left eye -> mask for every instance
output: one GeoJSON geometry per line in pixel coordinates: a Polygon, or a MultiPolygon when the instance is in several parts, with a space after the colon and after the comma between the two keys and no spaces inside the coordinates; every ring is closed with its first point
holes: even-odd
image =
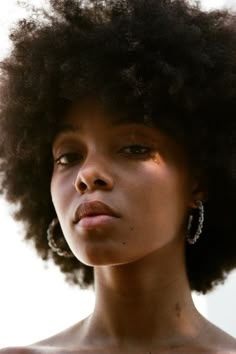
{"type": "Polygon", "coordinates": [[[73,163],[81,159],[81,156],[79,154],[75,153],[66,153],[64,154],[63,154],[56,159],[55,158],[55,163],[59,165],[63,165],[65,166],[73,163]]]}
{"type": "Polygon", "coordinates": [[[133,154],[145,154],[150,153],[151,149],[150,147],[139,145],[129,145],[131,146],[127,146],[122,149],[123,150],[130,150],[130,153],[133,154]]]}

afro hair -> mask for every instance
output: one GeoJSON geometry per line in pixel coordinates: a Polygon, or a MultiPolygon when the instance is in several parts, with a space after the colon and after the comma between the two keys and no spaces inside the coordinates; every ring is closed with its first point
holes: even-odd
{"type": "Polygon", "coordinates": [[[85,2],[77,0],[49,0],[50,10],[32,9],[31,15],[19,21],[11,31],[12,51],[0,64],[0,154],[1,192],[10,203],[18,206],[13,218],[25,224],[25,240],[32,240],[39,256],[44,260],[52,258],[65,274],[67,282],[85,287],[93,284],[93,268],[83,264],[76,258],[62,258],[49,248],[46,235],[49,224],[56,216],[50,193],[50,184],[53,168],[52,143],[64,113],[76,100],[92,96],[98,97],[111,112],[124,112],[130,116],[150,117],[157,126],[184,146],[193,167],[200,171],[207,194],[204,228],[200,240],[193,246],[186,244],[186,268],[191,289],[205,293],[224,280],[226,276],[236,265],[236,219],[235,215],[236,195],[236,136],[235,132],[236,102],[236,18],[234,13],[227,10],[203,11],[198,3],[185,0],[89,0],[85,2]]]}

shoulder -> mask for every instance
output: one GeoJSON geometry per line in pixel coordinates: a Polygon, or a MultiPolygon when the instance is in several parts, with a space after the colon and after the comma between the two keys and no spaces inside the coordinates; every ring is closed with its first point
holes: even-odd
{"type": "Polygon", "coordinates": [[[52,346],[28,346],[26,347],[12,347],[0,349],[0,354],[65,354],[65,349],[52,346]]]}
{"type": "MultiPolygon", "coordinates": [[[[78,323],[76,323],[62,331],[50,337],[40,341],[33,343],[28,346],[22,347],[11,347],[0,349],[0,354],[65,354],[65,349],[67,353],[76,353],[72,349],[65,348],[65,343],[73,344],[73,342],[78,335],[78,330],[83,322],[83,320],[78,323]],[[76,333],[77,336],[75,336],[75,331],[76,333]]],[[[83,353],[83,351],[78,351],[77,349],[76,354],[79,353],[83,353]]]]}
{"type": "Polygon", "coordinates": [[[62,348],[45,346],[27,346],[25,347],[11,347],[0,349],[0,354],[59,354],[64,353],[64,350],[62,348]]]}
{"type": "Polygon", "coordinates": [[[33,349],[25,347],[26,348],[22,347],[10,347],[6,348],[0,349],[0,354],[33,354],[36,352],[33,349]]]}
{"type": "Polygon", "coordinates": [[[221,329],[210,322],[206,320],[206,326],[203,327],[204,330],[201,336],[200,335],[196,344],[202,349],[198,351],[196,351],[196,353],[200,353],[225,354],[236,354],[236,339],[221,329]]]}
{"type": "MultiPolygon", "coordinates": [[[[22,347],[12,347],[0,349],[0,354],[88,354],[88,350],[86,349],[70,349],[64,346],[59,347],[57,346],[50,346],[44,345],[36,346],[32,345],[34,346],[22,347]]],[[[101,354],[100,350],[99,353],[101,354]]],[[[89,352],[93,353],[90,351],[89,351],[89,352]]],[[[96,353],[98,353],[97,350],[96,353]]]]}
{"type": "Polygon", "coordinates": [[[225,353],[232,354],[236,354],[236,339],[221,329],[217,327],[215,327],[215,331],[213,328],[213,331],[209,333],[212,334],[212,339],[214,339],[216,344],[217,342],[219,347],[221,350],[222,348],[222,354],[225,353]]]}

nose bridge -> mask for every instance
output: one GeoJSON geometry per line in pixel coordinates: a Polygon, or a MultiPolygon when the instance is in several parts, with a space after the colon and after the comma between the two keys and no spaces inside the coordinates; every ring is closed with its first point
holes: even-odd
{"type": "Polygon", "coordinates": [[[113,188],[113,180],[111,174],[110,164],[108,156],[101,144],[100,147],[98,144],[94,145],[90,149],[87,154],[85,159],[78,169],[76,177],[75,184],[76,189],[80,191],[88,189],[94,189],[97,185],[101,186],[108,188],[113,188]]]}
{"type": "Polygon", "coordinates": [[[85,159],[78,172],[79,173],[84,173],[87,171],[95,171],[96,169],[101,170],[103,169],[103,165],[104,166],[109,162],[105,160],[109,158],[107,156],[106,158],[105,151],[101,148],[103,147],[96,146],[94,145],[93,147],[88,153],[85,159]]]}

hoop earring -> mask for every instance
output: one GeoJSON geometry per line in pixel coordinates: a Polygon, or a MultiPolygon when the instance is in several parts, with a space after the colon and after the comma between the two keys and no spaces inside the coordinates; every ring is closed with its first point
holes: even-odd
{"type": "Polygon", "coordinates": [[[53,252],[57,253],[60,257],[61,256],[69,258],[75,257],[74,256],[72,252],[63,250],[59,247],[57,245],[54,239],[54,235],[53,235],[55,228],[59,223],[59,221],[56,217],[55,219],[53,219],[49,226],[47,230],[47,238],[49,247],[51,248],[53,252]]]}
{"type": "Polygon", "coordinates": [[[199,211],[198,225],[196,233],[193,238],[190,234],[190,230],[192,225],[193,217],[192,213],[189,217],[187,233],[187,242],[190,244],[195,244],[199,237],[202,232],[204,217],[204,206],[202,202],[203,201],[197,200],[196,203],[198,207],[199,211]]]}

